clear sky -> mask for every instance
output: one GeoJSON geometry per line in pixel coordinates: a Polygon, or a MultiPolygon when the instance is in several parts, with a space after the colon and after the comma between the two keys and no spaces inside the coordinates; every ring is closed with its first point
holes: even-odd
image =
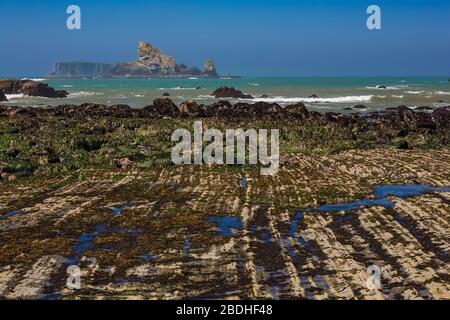
{"type": "Polygon", "coordinates": [[[220,73],[262,76],[309,76],[450,75],[450,0],[343,1],[333,0],[311,1],[292,0],[186,1],[154,0],[146,1],[130,0],[124,1],[104,0],[100,1],[0,0],[0,75],[46,75],[55,61],[83,60],[112,63],[135,60],[138,40],[145,40],[160,48],[166,53],[176,57],[177,62],[200,67],[206,57],[213,57],[220,73]],[[366,8],[372,4],[378,4],[382,10],[382,30],[372,32],[366,28],[366,8]],[[72,4],[80,5],[82,12],[82,29],[71,31],[66,28],[66,8],[72,4]]]}

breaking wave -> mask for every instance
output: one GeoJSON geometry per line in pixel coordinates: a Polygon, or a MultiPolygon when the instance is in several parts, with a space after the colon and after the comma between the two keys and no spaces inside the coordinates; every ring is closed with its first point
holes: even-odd
{"type": "Polygon", "coordinates": [[[20,80],[30,80],[39,82],[46,81],[46,79],[44,78],[23,78],[20,80]]]}
{"type": "Polygon", "coordinates": [[[165,88],[158,88],[158,90],[162,91],[164,90],[168,90],[166,91],[171,90],[196,90],[196,88],[189,87],[185,87],[177,86],[179,87],[165,88]]]}
{"type": "Polygon", "coordinates": [[[421,94],[426,92],[424,91],[405,91],[405,93],[412,94],[421,94]]]}
{"type": "Polygon", "coordinates": [[[396,85],[388,86],[390,85],[384,86],[378,85],[376,86],[367,86],[366,89],[375,90],[400,90],[410,87],[407,85],[396,85]]]}
{"type": "Polygon", "coordinates": [[[315,103],[355,103],[370,102],[374,95],[363,95],[361,96],[344,96],[340,97],[318,98],[309,98],[297,97],[291,98],[279,96],[278,97],[266,98],[244,99],[242,100],[260,101],[270,103],[294,103],[298,102],[315,103]]]}
{"type": "Polygon", "coordinates": [[[8,100],[17,99],[23,98],[25,96],[22,94],[5,94],[5,95],[8,100]]]}
{"type": "Polygon", "coordinates": [[[79,91],[81,92],[70,93],[68,96],[68,98],[74,98],[90,96],[101,95],[105,94],[103,93],[96,92],[84,91],[79,91]]]}

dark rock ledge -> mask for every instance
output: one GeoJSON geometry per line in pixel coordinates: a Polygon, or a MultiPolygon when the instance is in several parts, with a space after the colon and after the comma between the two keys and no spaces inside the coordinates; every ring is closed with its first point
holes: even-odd
{"type": "Polygon", "coordinates": [[[224,100],[208,105],[198,104],[191,99],[177,106],[169,97],[154,99],[153,104],[140,109],[135,109],[123,104],[110,106],[98,104],[64,105],[53,107],[25,107],[0,105],[0,117],[20,115],[31,117],[106,117],[127,118],[131,117],[156,119],[165,118],[193,117],[200,118],[216,117],[225,119],[230,118],[251,118],[281,120],[317,120],[329,123],[335,123],[345,126],[354,126],[361,128],[378,126],[379,127],[387,126],[397,128],[401,131],[411,131],[424,130],[431,131],[450,127],[450,106],[435,109],[431,112],[417,112],[405,106],[390,108],[388,112],[357,113],[351,114],[327,113],[323,114],[313,111],[308,111],[305,105],[301,102],[283,107],[275,103],[258,102],[254,103],[247,103],[241,102],[233,105],[228,101],[224,100]]]}
{"type": "Polygon", "coordinates": [[[56,90],[53,88],[48,86],[48,84],[30,80],[3,79],[0,79],[0,101],[4,101],[1,96],[7,94],[23,94],[29,96],[37,96],[51,98],[64,98],[68,96],[68,92],[63,90],[56,90]]]}

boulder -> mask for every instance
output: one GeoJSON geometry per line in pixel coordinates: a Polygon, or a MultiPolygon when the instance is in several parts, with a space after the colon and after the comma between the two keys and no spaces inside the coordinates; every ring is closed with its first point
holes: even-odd
{"type": "Polygon", "coordinates": [[[412,130],[421,129],[430,129],[432,130],[436,128],[436,123],[432,119],[429,114],[423,113],[417,113],[405,106],[399,106],[397,109],[399,113],[400,120],[406,125],[406,127],[412,130]]]}
{"type": "Polygon", "coordinates": [[[160,113],[158,111],[155,107],[154,105],[148,105],[143,108],[138,110],[138,115],[139,117],[148,118],[157,118],[161,117],[160,113]]]}
{"type": "Polygon", "coordinates": [[[63,98],[68,96],[68,92],[63,90],[56,90],[53,88],[48,86],[48,84],[30,80],[3,79],[0,79],[0,92],[4,94],[22,94],[30,96],[36,96],[52,98],[63,98]]]}
{"type": "Polygon", "coordinates": [[[313,94],[308,97],[310,98],[314,98],[315,99],[319,98],[318,95],[314,94],[313,94]]]}
{"type": "Polygon", "coordinates": [[[269,103],[260,101],[254,104],[248,104],[246,108],[252,111],[250,112],[254,114],[252,115],[260,116],[269,115],[273,116],[275,114],[282,113],[283,109],[281,106],[275,103],[269,103]]]}
{"type": "Polygon", "coordinates": [[[153,101],[153,105],[155,109],[159,114],[160,116],[165,117],[172,117],[172,118],[176,117],[180,115],[180,112],[178,108],[170,98],[165,97],[163,98],[158,98],[153,101]]]}
{"type": "Polygon", "coordinates": [[[3,101],[8,101],[5,95],[5,93],[4,95],[1,91],[0,93],[0,102],[3,101]]]}
{"type": "Polygon", "coordinates": [[[366,109],[368,108],[364,105],[356,105],[351,108],[353,109],[366,109]]]}
{"type": "Polygon", "coordinates": [[[439,128],[445,128],[450,127],[450,107],[443,107],[441,108],[436,109],[432,112],[432,116],[433,120],[439,128]]]}
{"type": "Polygon", "coordinates": [[[0,79],[0,92],[4,94],[18,94],[24,81],[22,81],[10,78],[6,78],[4,79],[0,79]]]}
{"type": "Polygon", "coordinates": [[[48,86],[48,84],[32,81],[23,84],[21,89],[21,93],[22,93],[29,96],[36,96],[52,98],[63,98],[67,97],[68,93],[67,91],[61,90],[56,90],[53,88],[48,86]]]}
{"type": "Polygon", "coordinates": [[[200,113],[201,109],[199,105],[193,100],[189,100],[180,104],[178,107],[179,110],[182,114],[192,116],[196,116],[200,113]]]}
{"type": "Polygon", "coordinates": [[[253,99],[252,95],[247,95],[236,89],[232,87],[230,88],[231,87],[222,86],[214,91],[212,95],[216,98],[225,98],[244,99],[253,99]]]}
{"type": "Polygon", "coordinates": [[[232,105],[229,101],[223,100],[222,100],[213,104],[205,106],[202,107],[202,113],[203,115],[208,117],[217,116],[226,116],[230,114],[230,110],[234,107],[232,105]]]}
{"type": "Polygon", "coordinates": [[[299,115],[303,118],[305,118],[309,116],[309,112],[305,106],[304,103],[300,102],[298,102],[298,103],[286,106],[285,109],[287,112],[292,114],[299,115]]]}

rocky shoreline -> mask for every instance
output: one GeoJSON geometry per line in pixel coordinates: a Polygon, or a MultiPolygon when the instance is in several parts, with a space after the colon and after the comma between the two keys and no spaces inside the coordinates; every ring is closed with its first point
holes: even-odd
{"type": "Polygon", "coordinates": [[[30,80],[18,80],[10,78],[0,79],[0,101],[8,101],[5,95],[10,94],[21,94],[29,96],[34,96],[52,98],[64,98],[68,96],[68,92],[64,90],[56,90],[53,88],[48,86],[48,84],[36,81],[30,80]]]}
{"type": "Polygon", "coordinates": [[[332,153],[350,149],[385,148],[410,149],[438,149],[450,146],[450,107],[437,108],[431,112],[414,111],[404,105],[381,112],[344,114],[334,113],[320,113],[308,110],[302,102],[282,107],[275,103],[231,103],[225,100],[209,105],[198,104],[192,99],[177,105],[168,97],[154,99],[153,104],[140,109],[134,109],[127,105],[114,105],[110,106],[97,104],[61,105],[54,107],[28,107],[0,105],[0,150],[4,151],[0,161],[0,173],[3,180],[11,180],[38,172],[52,170],[70,170],[92,166],[91,159],[95,154],[96,164],[123,168],[155,161],[156,156],[161,164],[170,165],[170,156],[165,153],[170,149],[170,136],[172,131],[180,127],[191,127],[191,122],[201,118],[209,127],[232,128],[280,128],[286,151],[295,150],[308,153],[326,152],[332,153]],[[139,131],[164,132],[145,141],[139,131]],[[154,149],[155,144],[159,146],[156,151],[141,151],[154,149]],[[128,136],[129,141],[123,139],[128,136]]]}
{"type": "Polygon", "coordinates": [[[344,126],[364,125],[365,128],[384,126],[403,128],[410,131],[425,130],[430,133],[436,130],[442,130],[450,128],[450,106],[440,107],[435,109],[427,108],[412,109],[406,106],[390,107],[382,112],[343,114],[334,112],[322,113],[308,110],[302,102],[288,105],[283,107],[276,103],[268,103],[264,102],[248,103],[242,102],[233,104],[225,99],[209,105],[199,104],[193,100],[189,100],[177,105],[168,97],[154,99],[153,104],[140,109],[133,108],[125,104],[107,105],[87,103],[79,105],[72,105],[66,104],[53,107],[28,107],[0,105],[0,116],[12,116],[19,114],[31,117],[45,116],[68,117],[90,117],[139,118],[159,119],[166,118],[208,118],[212,117],[223,118],[264,118],[292,120],[317,120],[328,122],[338,123],[344,126]]]}
{"type": "Polygon", "coordinates": [[[232,104],[226,100],[205,106],[190,100],[177,105],[168,97],[155,99],[151,105],[138,110],[126,105],[85,104],[50,107],[25,107],[0,105],[0,279],[0,299],[303,299],[448,299],[448,278],[445,273],[448,243],[441,236],[448,233],[450,170],[450,107],[419,111],[401,105],[379,113],[325,114],[309,111],[302,102],[286,106],[261,102],[232,104]],[[231,128],[278,128],[280,132],[280,171],[273,177],[260,176],[256,166],[172,165],[170,158],[172,143],[169,138],[174,129],[189,128],[199,118],[206,128],[231,128]],[[407,196],[389,194],[389,206],[376,205],[374,186],[407,188],[437,186],[428,191],[407,196]],[[374,264],[383,268],[383,287],[380,291],[367,290],[367,267],[374,264]],[[67,290],[67,266],[79,264],[84,274],[81,290],[67,290]],[[338,211],[332,208],[366,202],[375,204],[338,211]]]}

